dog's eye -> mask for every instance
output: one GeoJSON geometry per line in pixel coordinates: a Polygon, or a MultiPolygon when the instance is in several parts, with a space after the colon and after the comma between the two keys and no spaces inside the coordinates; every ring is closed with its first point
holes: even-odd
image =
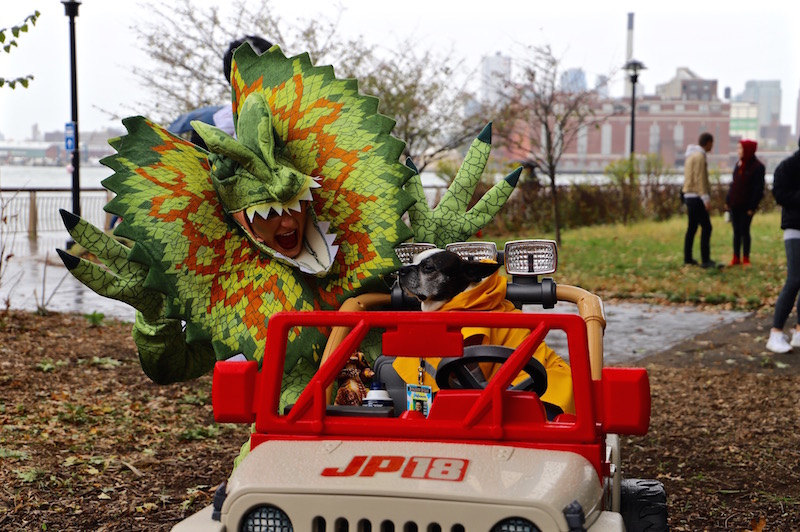
{"type": "Polygon", "coordinates": [[[422,271],[426,273],[431,273],[435,271],[435,267],[429,264],[423,264],[420,266],[422,271]]]}

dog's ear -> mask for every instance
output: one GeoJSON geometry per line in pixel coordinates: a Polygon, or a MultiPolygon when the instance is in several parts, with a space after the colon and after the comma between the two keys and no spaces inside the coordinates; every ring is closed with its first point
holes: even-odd
{"type": "Polygon", "coordinates": [[[495,263],[475,261],[463,261],[462,270],[470,282],[478,282],[497,271],[500,267],[500,263],[495,263]]]}

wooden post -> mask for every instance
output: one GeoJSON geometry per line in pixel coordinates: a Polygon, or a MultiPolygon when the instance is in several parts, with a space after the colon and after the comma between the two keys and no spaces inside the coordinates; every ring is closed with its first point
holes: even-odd
{"type": "MultiPolygon", "coordinates": [[[[109,213],[104,211],[105,216],[104,217],[104,231],[109,229],[111,221],[112,215],[109,213]]],[[[106,194],[106,204],[112,200],[114,196],[114,193],[107,189],[106,194]]]]}
{"type": "Polygon", "coordinates": [[[38,213],[36,195],[36,191],[32,190],[29,193],[29,210],[28,229],[28,233],[29,239],[33,240],[37,240],[37,231],[38,213]]]}

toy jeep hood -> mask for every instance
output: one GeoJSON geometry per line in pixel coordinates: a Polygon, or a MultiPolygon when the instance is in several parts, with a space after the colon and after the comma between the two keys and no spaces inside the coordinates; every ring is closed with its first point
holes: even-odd
{"type": "Polygon", "coordinates": [[[464,524],[471,530],[489,530],[508,515],[524,515],[534,521],[541,530],[560,530],[564,526],[564,509],[579,502],[591,530],[621,530],[618,517],[602,511],[603,490],[592,463],[576,453],[495,445],[469,444],[449,444],[430,442],[318,440],[314,441],[272,441],[262,443],[251,452],[229,479],[227,490],[236,496],[226,498],[220,512],[221,522],[236,523],[238,517],[266,501],[291,515],[295,530],[316,530],[313,521],[320,518],[332,524],[341,515],[349,522],[394,523],[397,530],[410,519],[441,523],[443,531],[464,524]]]}
{"type": "Polygon", "coordinates": [[[355,441],[325,440],[320,441],[270,441],[260,444],[234,472],[229,481],[228,489],[241,495],[252,491],[264,494],[313,493],[318,496],[357,495],[399,498],[409,497],[478,503],[518,505],[552,510],[561,515],[563,509],[574,500],[579,501],[589,515],[603,491],[591,462],[576,453],[495,445],[447,444],[432,442],[355,441]]]}

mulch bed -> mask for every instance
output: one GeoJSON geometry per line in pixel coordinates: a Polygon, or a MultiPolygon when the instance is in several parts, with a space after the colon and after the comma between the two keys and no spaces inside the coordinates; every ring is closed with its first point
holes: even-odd
{"type": "MultiPolygon", "coordinates": [[[[159,386],[148,380],[139,366],[129,324],[110,322],[97,327],[80,315],[56,314],[45,316],[13,311],[0,314],[0,491],[0,530],[169,530],[177,521],[209,504],[215,488],[225,478],[248,432],[248,427],[214,424],[210,402],[210,376],[179,385],[159,386]]],[[[637,363],[649,369],[652,395],[651,429],[646,436],[623,439],[623,472],[626,477],[657,478],[667,487],[671,530],[795,530],[800,516],[800,355],[773,355],[763,350],[770,321],[764,313],[756,315],[702,335],[637,363]]]]}

